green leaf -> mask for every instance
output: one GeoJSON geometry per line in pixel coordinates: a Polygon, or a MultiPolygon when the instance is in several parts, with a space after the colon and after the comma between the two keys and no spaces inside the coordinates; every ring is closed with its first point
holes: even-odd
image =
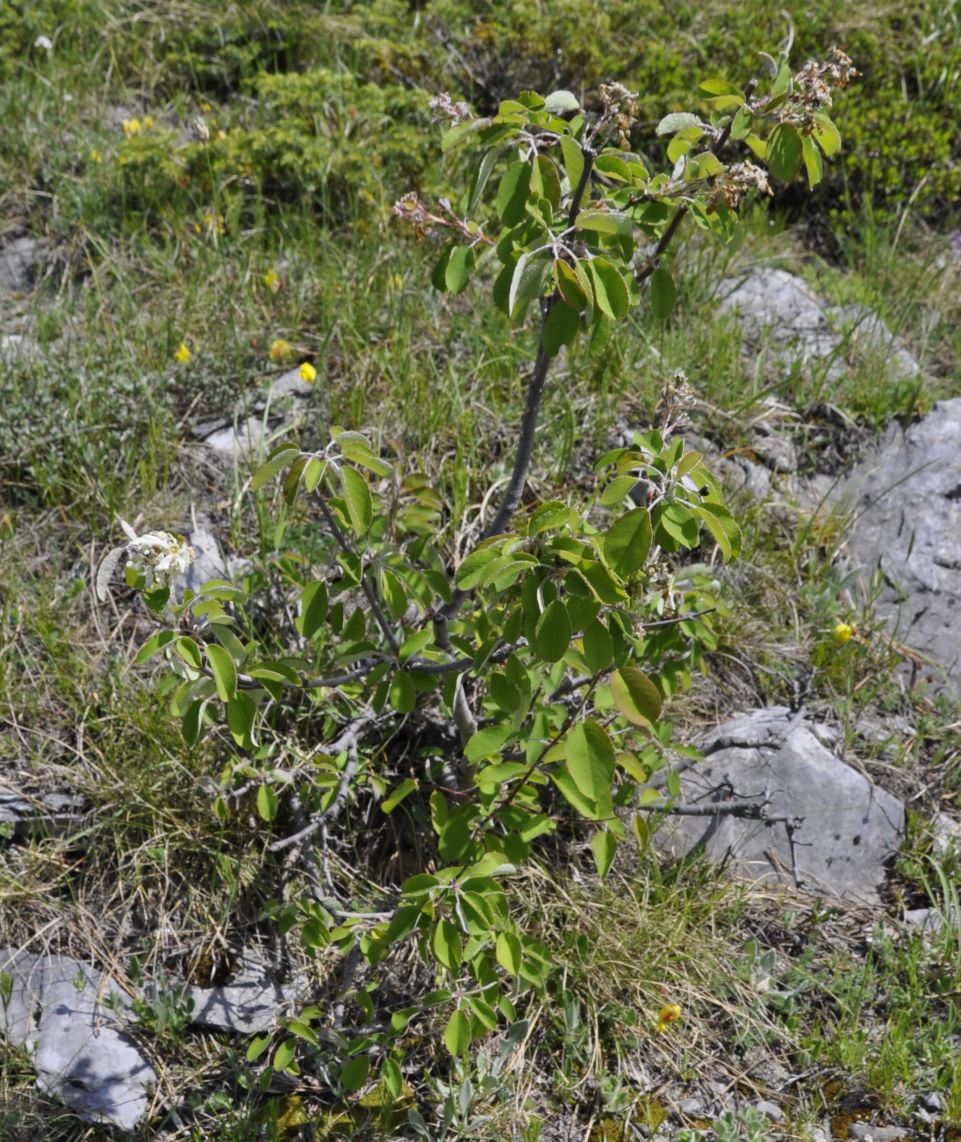
{"type": "Polygon", "coordinates": [[[681,130],[692,128],[701,128],[703,134],[703,128],[698,116],[688,112],[677,112],[666,115],[659,123],[656,130],[657,136],[673,134],[681,130]]]}
{"type": "Polygon", "coordinates": [[[444,1032],[444,1043],[450,1054],[454,1056],[461,1056],[465,1054],[470,1046],[472,1035],[469,1017],[461,1009],[456,1009],[448,1022],[444,1032]]]}
{"type": "Polygon", "coordinates": [[[672,276],[667,269],[660,267],[653,271],[650,284],[651,296],[651,310],[659,320],[665,320],[672,314],[676,301],[676,287],[672,276]]]}
{"type": "Polygon", "coordinates": [[[496,162],[498,155],[498,151],[495,147],[485,152],[478,166],[473,178],[468,195],[467,213],[469,217],[474,214],[480,201],[496,162]]]}
{"type": "Polygon", "coordinates": [[[543,295],[545,285],[552,264],[549,255],[541,254],[534,256],[524,253],[518,260],[512,277],[508,299],[508,312],[511,317],[519,316],[530,301],[543,295]]]}
{"type": "Polygon", "coordinates": [[[269,1045],[271,1040],[271,1035],[262,1035],[260,1036],[255,1036],[248,1046],[246,1053],[246,1060],[251,1063],[255,1062],[263,1053],[269,1045]]]}
{"type": "Polygon", "coordinates": [[[556,300],[550,310],[543,332],[543,342],[546,353],[550,356],[555,356],[563,346],[570,344],[576,337],[581,327],[579,312],[560,300],[556,300]]]}
{"type": "Polygon", "coordinates": [[[301,593],[300,604],[300,612],[295,622],[296,630],[307,639],[312,638],[323,624],[327,614],[329,600],[326,584],[321,580],[317,580],[304,587],[301,593]]]}
{"type": "Polygon", "coordinates": [[[408,673],[404,671],[397,671],[392,678],[389,691],[391,706],[397,713],[406,714],[415,708],[417,691],[408,673]]]}
{"type": "Polygon", "coordinates": [[[579,787],[570,772],[568,765],[557,767],[551,772],[550,777],[567,802],[582,816],[589,820],[600,820],[608,818],[613,811],[612,797],[609,790],[596,800],[585,795],[579,787]]]}
{"type": "Polygon", "coordinates": [[[815,112],[813,116],[814,124],[813,136],[826,157],[833,157],[841,148],[842,142],[840,133],[831,119],[823,112],[815,112]]]}
{"type": "Polygon", "coordinates": [[[442,966],[453,971],[459,967],[462,955],[462,944],[460,935],[456,926],[448,920],[442,918],[435,926],[431,943],[435,957],[442,966]]]}
{"type": "Polygon", "coordinates": [[[279,805],[277,794],[270,784],[262,784],[258,789],[256,797],[256,806],[258,814],[265,822],[271,822],[276,818],[279,805]]]}
{"type": "Polygon", "coordinates": [[[466,744],[464,751],[465,758],[472,764],[489,757],[498,756],[501,749],[509,739],[513,737],[515,732],[510,724],[504,725],[500,724],[486,727],[474,733],[466,744]]]}
{"type": "Polygon", "coordinates": [[[290,1066],[293,1061],[295,1052],[295,1041],[292,1039],[285,1039],[278,1046],[274,1055],[272,1065],[275,1071],[285,1072],[290,1066]]]}
{"type": "Polygon", "coordinates": [[[639,571],[643,567],[649,553],[652,539],[652,530],[649,512],[644,508],[634,508],[615,520],[604,536],[604,555],[612,570],[623,579],[639,571]]]}
{"type": "Polygon", "coordinates": [[[584,211],[578,214],[575,224],[576,229],[612,235],[631,236],[633,232],[633,223],[630,217],[617,211],[584,211]]]}
{"type": "Polygon", "coordinates": [[[737,141],[744,140],[751,132],[753,124],[753,114],[748,106],[742,106],[737,112],[734,117],[731,128],[731,138],[737,141]]]}
{"type": "Polygon", "coordinates": [[[526,205],[530,189],[531,165],[521,160],[511,165],[501,180],[495,202],[495,206],[498,216],[505,225],[511,227],[516,225],[524,219],[526,212],[526,205]]]}
{"type": "Polygon", "coordinates": [[[580,146],[571,136],[563,135],[560,140],[560,145],[564,160],[567,175],[572,193],[579,184],[584,168],[584,155],[580,146]]]}
{"type": "Polygon", "coordinates": [[[726,562],[740,554],[742,537],[740,527],[727,508],[723,505],[705,501],[698,508],[696,514],[705,525],[720,549],[726,562]]]}
{"type": "Polygon", "coordinates": [[[553,264],[553,277],[559,293],[568,306],[579,312],[584,309],[588,302],[588,298],[574,269],[561,259],[556,259],[553,264]]]}
{"type": "Polygon", "coordinates": [[[561,185],[558,171],[553,161],[545,155],[539,155],[536,159],[532,170],[531,187],[532,191],[544,198],[550,203],[552,210],[556,210],[560,204],[561,194],[561,185]]]}
{"type": "Polygon", "coordinates": [[[716,77],[705,80],[699,83],[699,88],[706,93],[713,96],[735,95],[740,96],[743,102],[744,97],[744,93],[733,83],[721,77],[716,77]]]}
{"type": "Polygon", "coordinates": [[[583,645],[584,657],[588,667],[592,674],[596,674],[610,666],[613,660],[613,643],[609,632],[602,622],[595,620],[586,629],[583,636],[583,645]]]}
{"type": "Polygon", "coordinates": [[[178,637],[175,648],[177,654],[186,664],[195,670],[199,670],[202,665],[202,659],[200,649],[196,641],[187,635],[178,637]]]}
{"type": "Polygon", "coordinates": [[[613,778],[615,758],[614,749],[605,730],[591,718],[579,723],[569,732],[565,741],[565,753],[568,771],[579,789],[585,796],[596,803],[604,794],[609,793],[613,778]]]}
{"type": "Polygon", "coordinates": [[[558,115],[579,110],[580,106],[576,96],[568,90],[558,90],[548,95],[545,100],[544,110],[554,115],[558,115]]]}
{"type": "Polygon", "coordinates": [[[639,667],[627,666],[613,673],[610,679],[611,694],[618,710],[625,719],[635,725],[648,726],[657,721],[661,712],[663,700],[654,682],[639,667]]]}
{"type": "Polygon", "coordinates": [[[372,497],[366,479],[354,467],[344,466],[341,470],[341,479],[342,489],[352,527],[358,537],[363,537],[369,529],[373,515],[372,497]]]}
{"type": "Polygon", "coordinates": [[[461,293],[468,283],[470,274],[474,267],[476,256],[473,247],[465,246],[458,246],[451,251],[444,272],[445,285],[448,292],[455,294],[461,293]]]}
{"type": "Polygon", "coordinates": [[[417,788],[417,783],[415,779],[408,777],[400,782],[391,792],[387,798],[381,803],[381,811],[388,815],[399,804],[412,792],[417,788]]]}
{"type": "Polygon", "coordinates": [[[153,655],[179,637],[175,631],[161,630],[150,636],[141,648],[136,657],[135,661],[138,665],[144,663],[153,655]]]}
{"type": "Polygon", "coordinates": [[[369,1055],[361,1054],[350,1059],[341,1067],[340,1080],[342,1085],[347,1091],[355,1092],[361,1089],[366,1082],[369,1073],[370,1061],[369,1055]]]}
{"type": "Polygon", "coordinates": [[[553,663],[559,661],[570,647],[572,631],[570,621],[566,607],[561,600],[554,600],[542,613],[537,623],[533,645],[534,652],[545,662],[553,663]]]}
{"type": "Polygon", "coordinates": [[[181,720],[181,732],[184,739],[191,746],[197,744],[203,731],[204,723],[204,716],[208,699],[199,697],[189,704],[181,720]]]}
{"type": "Polygon", "coordinates": [[[823,160],[821,152],[810,135],[801,135],[803,159],[810,189],[813,189],[823,178],[823,160]]]}
{"type": "Polygon", "coordinates": [[[207,659],[214,676],[218,697],[225,703],[235,696],[237,689],[237,672],[233,660],[224,648],[215,644],[210,644],[206,646],[207,659]]]}
{"type": "Polygon", "coordinates": [[[602,313],[614,320],[619,320],[627,311],[629,304],[629,297],[626,283],[617,268],[610,262],[602,258],[595,258],[587,264],[592,280],[595,303],[602,313]]]}
{"type": "Polygon", "coordinates": [[[251,479],[250,486],[252,491],[257,491],[271,478],[294,461],[300,454],[299,449],[288,445],[281,445],[254,474],[251,479]]]}
{"type": "Polygon", "coordinates": [[[778,124],[772,132],[767,142],[766,160],[771,173],[781,181],[789,182],[797,175],[802,162],[802,146],[801,139],[795,128],[788,124],[778,124]]]}
{"type": "Polygon", "coordinates": [[[591,845],[598,873],[601,878],[606,876],[613,862],[617,846],[617,839],[611,831],[599,830],[593,836],[591,845]]]}
{"type": "Polygon", "coordinates": [[[246,691],[238,691],[234,697],[226,703],[226,717],[228,726],[236,744],[242,748],[249,743],[257,708],[255,701],[246,691]]]}
{"type": "Polygon", "coordinates": [[[495,945],[495,953],[498,964],[509,974],[518,975],[520,971],[522,957],[521,952],[521,942],[518,936],[513,933],[503,932],[498,934],[495,945]]]}
{"type": "Polygon", "coordinates": [[[393,1100],[398,1100],[403,1089],[403,1082],[402,1073],[399,1065],[393,1058],[386,1058],[383,1063],[381,1073],[381,1080],[386,1091],[393,1100]]]}

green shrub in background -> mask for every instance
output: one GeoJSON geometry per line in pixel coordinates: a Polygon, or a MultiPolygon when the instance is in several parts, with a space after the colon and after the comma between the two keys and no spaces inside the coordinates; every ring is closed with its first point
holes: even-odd
{"type": "MultiPolygon", "coordinates": [[[[389,201],[406,185],[437,183],[424,146],[426,126],[417,92],[452,91],[484,114],[517,89],[572,88],[583,96],[604,80],[615,79],[642,95],[641,123],[654,125],[683,94],[685,77],[709,59],[719,73],[748,73],[758,66],[754,43],[791,40],[793,56],[805,58],[826,43],[844,42],[864,77],[857,90],[840,96],[839,109],[849,124],[845,154],[819,190],[819,215],[854,220],[867,200],[878,217],[896,218],[909,204],[919,217],[940,218],[961,200],[961,102],[957,97],[961,58],[958,5],[916,0],[886,11],[862,2],[842,6],[829,0],[786,8],[775,0],[744,7],[726,0],[672,5],[616,0],[602,5],[575,0],[533,7],[516,0],[432,0],[414,8],[398,0],[326,6],[266,0],[219,9],[208,2],[142,6],[110,0],[64,5],[49,0],[39,6],[0,5],[0,25],[10,33],[0,48],[0,74],[16,67],[89,69],[92,58],[102,58],[159,125],[172,131],[160,154],[143,139],[125,149],[113,210],[155,220],[157,203],[181,195],[187,180],[194,194],[263,193],[270,199],[303,203],[336,223],[369,213],[373,204],[389,201]],[[183,140],[193,118],[206,103],[213,103],[224,140],[214,131],[205,155],[183,140]],[[40,33],[52,39],[55,57],[45,62],[32,44],[40,33]]],[[[33,169],[25,176],[47,189],[72,177],[41,151],[25,155],[9,140],[10,158],[33,169]]],[[[103,153],[108,143],[89,121],[74,137],[73,172],[91,147],[103,153]]],[[[788,194],[783,204],[799,217],[810,211],[806,197],[788,194]]]]}

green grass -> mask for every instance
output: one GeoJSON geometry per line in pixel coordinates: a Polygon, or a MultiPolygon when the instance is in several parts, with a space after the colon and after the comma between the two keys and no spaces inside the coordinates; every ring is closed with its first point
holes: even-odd
{"type": "MultiPolygon", "coordinates": [[[[204,154],[178,135],[197,112],[228,134],[253,130],[252,80],[321,66],[369,76],[412,76],[464,74],[429,18],[424,40],[390,36],[409,25],[407,6],[231,5],[217,31],[209,5],[180,3],[143,11],[105,2],[37,5],[29,17],[0,4],[0,27],[12,27],[0,88],[2,218],[47,241],[44,276],[29,296],[0,298],[2,326],[35,339],[39,356],[5,365],[0,378],[0,755],[39,781],[59,776],[86,796],[91,811],[81,833],[0,844],[0,942],[52,948],[106,961],[122,952],[130,976],[182,969],[224,938],[261,939],[279,878],[251,809],[221,826],[209,791],[226,759],[220,749],[187,749],[150,669],[132,661],[151,626],[131,593],[98,606],[89,588],[95,559],[119,539],[118,518],[183,529],[193,504],[208,511],[236,554],[270,556],[269,491],[256,504],[240,493],[250,473],[208,465],[189,442],[190,425],[249,399],[282,370],[267,355],[279,336],[318,367],[320,418],[371,432],[379,447],[437,481],[446,500],[445,527],[454,532],[509,463],[531,340],[474,298],[435,295],[426,284],[435,252],[388,219],[402,164],[392,150],[362,195],[323,185],[302,169],[269,184],[259,167],[246,184],[242,150],[204,154]],[[118,109],[156,119],[154,131],[124,139],[118,109]],[[171,164],[183,159],[197,175],[189,186],[171,190],[171,164]],[[55,36],[52,58],[29,51],[38,33],[55,36]],[[186,366],[174,359],[181,342],[192,352],[186,366]],[[276,267],[279,290],[263,282],[276,267]]],[[[633,1077],[639,1059],[681,1084],[759,1044],[798,1071],[813,1068],[905,1115],[911,1094],[935,1088],[945,1094],[947,1123],[961,1124],[961,1077],[956,1066],[958,927],[935,935],[866,931],[858,915],[807,901],[783,905],[726,888],[704,869],[663,872],[648,855],[600,886],[573,853],[579,880],[532,872],[526,903],[528,925],[556,947],[563,985],[524,1010],[530,1033],[516,1042],[496,1038],[453,1067],[439,1049],[433,1025],[408,1046],[423,1066],[415,1102],[427,1119],[449,1107],[451,1136],[539,1138],[564,1113],[580,1125],[629,1122],[643,1111],[633,1077]],[[662,1036],[652,1031],[660,1005],[679,1001],[685,1016],[662,1036]]],[[[850,457],[870,432],[958,390],[958,270],[920,199],[899,215],[855,213],[814,248],[808,231],[758,208],[728,251],[691,240],[682,258],[681,321],[666,328],[642,312],[600,358],[574,353],[549,387],[535,462],[535,493],[590,492],[590,465],[613,431],[648,424],[675,369],[683,369],[696,396],[691,426],[731,451],[748,448],[763,399],[774,396],[800,415],[792,432],[803,456],[815,408],[828,402],[846,415],[832,429],[839,452],[850,457]],[[832,388],[819,376],[745,364],[736,323],[713,318],[715,281],[757,263],[799,271],[828,302],[873,305],[925,366],[922,385],[903,385],[866,357],[832,388]]],[[[813,674],[813,700],[836,711],[853,755],[877,775],[893,764],[901,780],[927,786],[925,809],[961,788],[957,710],[899,694],[889,679],[896,656],[871,618],[870,601],[846,594],[833,565],[843,526],[823,514],[775,514],[744,504],[747,556],[721,578],[720,653],[671,713],[682,733],[741,705],[789,698],[797,674],[813,674]],[[861,712],[911,713],[921,730],[890,755],[856,737],[861,712]],[[838,648],[829,633],[839,619],[858,621],[860,639],[838,648]]],[[[186,1029],[151,1012],[143,1031],[165,1059],[163,1093],[181,1116],[166,1123],[171,1138],[294,1138],[298,1106],[345,1137],[390,1133],[377,1108],[325,1096],[315,1070],[297,1091],[261,1090],[241,1042],[186,1029]]],[[[39,1095],[24,1055],[0,1049],[0,1135],[76,1141],[103,1137],[39,1095]]],[[[923,835],[896,883],[910,901],[931,900],[951,914],[952,879],[925,859],[923,835]]],[[[799,1087],[784,1136],[801,1138],[832,1103],[821,1082],[799,1087]]],[[[465,62],[507,66],[511,54],[477,34],[465,62]]],[[[605,55],[588,39],[581,62],[589,73],[605,55]]],[[[292,726],[289,747],[307,750],[310,727],[292,726]]],[[[538,39],[531,58],[542,67],[553,58],[538,39]]],[[[423,183],[439,186],[444,172],[431,166],[423,183]]],[[[517,43],[515,12],[499,14],[517,43]]],[[[346,85],[337,113],[358,93],[346,85]]]]}

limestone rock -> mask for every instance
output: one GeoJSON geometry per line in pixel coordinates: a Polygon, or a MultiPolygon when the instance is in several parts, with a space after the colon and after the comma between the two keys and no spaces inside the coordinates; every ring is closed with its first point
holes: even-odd
{"type": "Polygon", "coordinates": [[[149,1108],[149,1088],[158,1081],[156,1071],[131,1038],[122,1031],[122,1011],[131,1001],[110,979],[89,965],[65,956],[31,954],[9,948],[0,949],[0,969],[10,985],[7,1003],[0,1005],[0,1027],[10,1042],[27,1050],[37,1073],[37,1085],[72,1109],[83,1121],[109,1124],[131,1131],[149,1108]]]}
{"type": "Polygon", "coordinates": [[[775,707],[743,715],[721,725],[703,743],[705,758],[681,773],[680,805],[708,809],[707,816],[669,816],[655,838],[661,851],[677,859],[700,849],[712,860],[729,862],[738,875],[755,880],[774,881],[867,904],[879,904],[886,863],[894,856],[903,837],[905,812],[901,801],[876,786],[825,748],[814,734],[785,708],[775,707]],[[724,811],[725,801],[751,804],[763,815],[756,819],[724,811]]]}
{"type": "Polygon", "coordinates": [[[829,377],[833,379],[843,374],[845,367],[840,355],[842,340],[831,328],[826,312],[814,294],[802,279],[784,270],[768,267],[757,267],[737,280],[725,282],[718,306],[718,314],[738,313],[747,346],[753,351],[766,348],[778,363],[786,367],[796,363],[826,363],[829,377]]]}
{"type": "Polygon", "coordinates": [[[43,244],[31,237],[25,235],[13,239],[0,246],[0,292],[20,293],[28,291],[31,287],[35,278],[37,265],[42,260],[44,249],[43,244]]]}
{"type": "Polygon", "coordinates": [[[939,689],[946,683],[953,692],[961,691],[961,397],[936,403],[926,417],[905,430],[893,425],[875,455],[859,465],[838,491],[833,501],[854,515],[847,550],[853,564],[863,566],[867,577],[879,570],[883,583],[875,610],[886,621],[892,638],[924,656],[914,666],[939,689]],[[924,668],[923,659],[933,660],[931,669],[924,668]]]}

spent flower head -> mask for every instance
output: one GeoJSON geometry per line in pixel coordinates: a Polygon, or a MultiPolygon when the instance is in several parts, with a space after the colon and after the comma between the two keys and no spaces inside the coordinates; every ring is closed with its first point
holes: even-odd
{"type": "Polygon", "coordinates": [[[284,362],[290,360],[293,355],[293,347],[290,342],[282,338],[277,338],[271,344],[268,352],[269,360],[276,362],[284,362]]]}

